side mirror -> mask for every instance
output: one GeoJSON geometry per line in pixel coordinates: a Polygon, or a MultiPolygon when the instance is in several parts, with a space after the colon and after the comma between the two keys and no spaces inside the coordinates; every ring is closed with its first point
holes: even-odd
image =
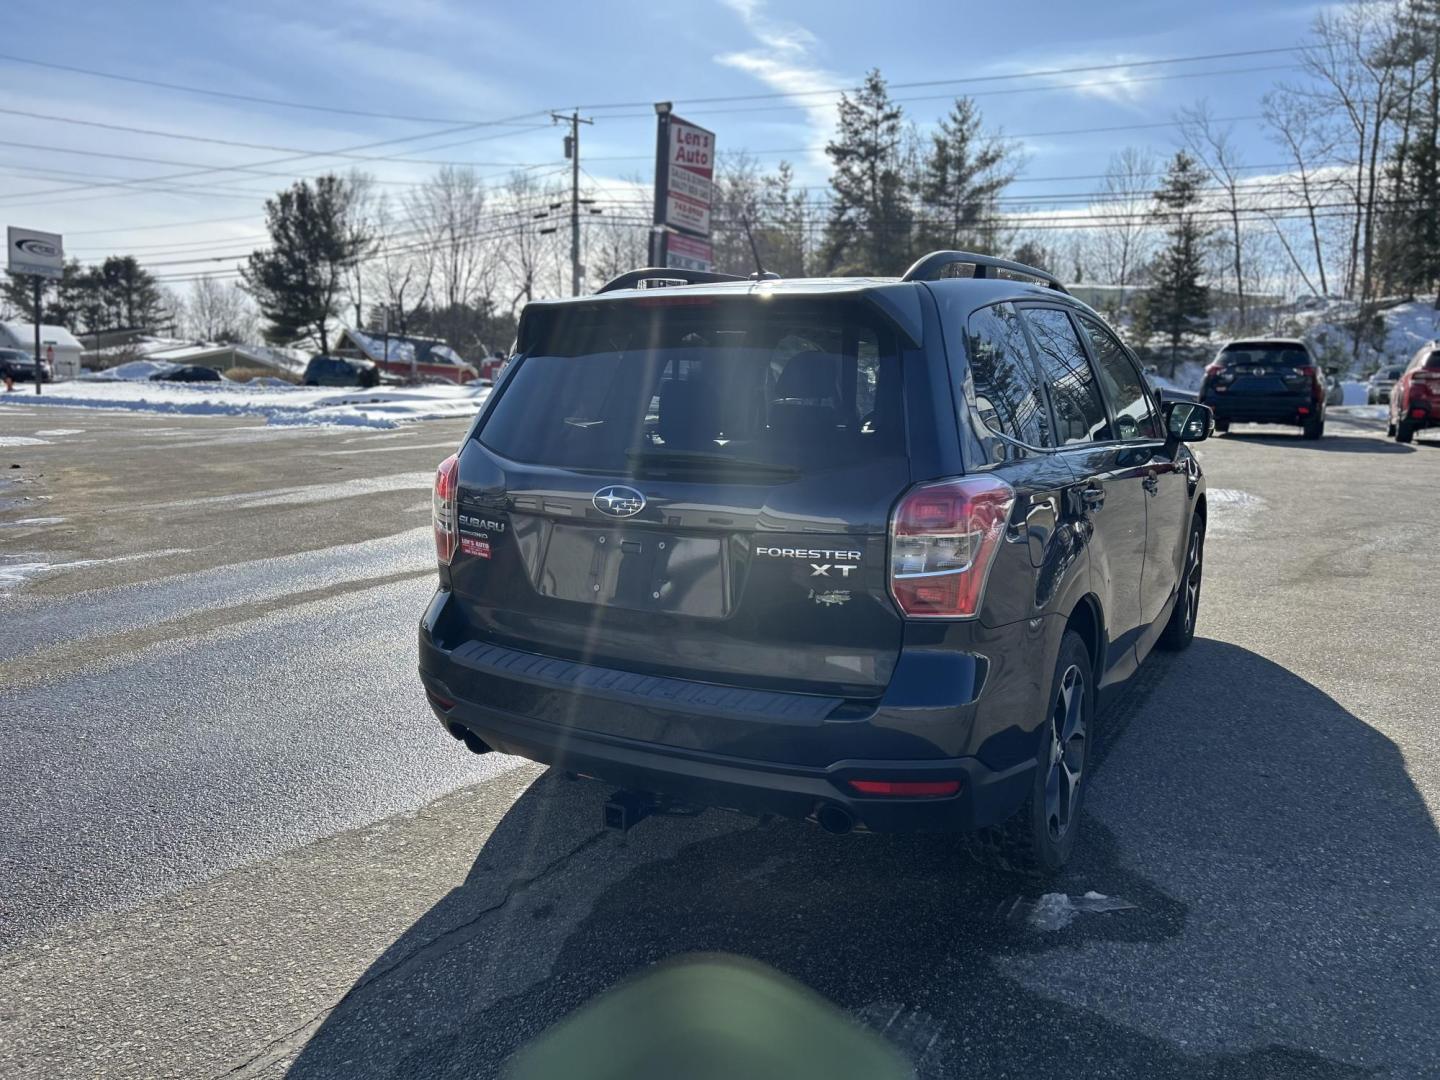
{"type": "Polygon", "coordinates": [[[1175,443],[1203,441],[1208,438],[1214,427],[1213,410],[1208,406],[1191,401],[1169,400],[1162,403],[1168,441],[1175,443]]]}

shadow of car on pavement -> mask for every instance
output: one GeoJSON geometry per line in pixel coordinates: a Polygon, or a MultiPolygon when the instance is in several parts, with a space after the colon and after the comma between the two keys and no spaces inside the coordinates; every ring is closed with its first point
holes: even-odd
{"type": "MultiPolygon", "coordinates": [[[[1305,439],[1297,432],[1290,436],[1258,431],[1236,431],[1232,428],[1229,432],[1219,437],[1226,442],[1262,444],[1272,446],[1352,454],[1406,454],[1414,452],[1414,445],[1400,444],[1388,439],[1331,434],[1316,440],[1305,439]]],[[[1356,429],[1366,433],[1370,429],[1356,429]]]]}
{"type": "Polygon", "coordinates": [[[699,950],[737,954],[766,963],[815,990],[895,1042],[923,1078],[963,1075],[1099,1075],[1161,1077],[1351,1077],[1390,1067],[1399,1075],[1435,1057],[1433,951],[1440,866],[1436,828],[1394,743],[1311,684],[1250,650],[1199,638],[1184,655],[1154,657],[1099,722],[1101,744],[1081,846],[1062,879],[1042,886],[974,866],[946,836],[832,836],[799,823],[748,820],[719,812],[649,819],[624,836],[597,829],[609,787],[547,773],[516,802],[481,850],[466,879],[379,956],[292,1061],[293,1079],[497,1076],[508,1055],[596,995],[662,959],[699,950]],[[1134,910],[1080,916],[1065,929],[1045,933],[1006,916],[1018,895],[1092,890],[1129,900],[1134,910]]]}

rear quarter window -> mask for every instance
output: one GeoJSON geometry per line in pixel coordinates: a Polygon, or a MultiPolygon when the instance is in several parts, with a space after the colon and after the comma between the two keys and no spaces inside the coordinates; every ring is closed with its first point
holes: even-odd
{"type": "Polygon", "coordinates": [[[1034,361],[1018,314],[1011,304],[1000,304],[978,310],[968,318],[966,328],[966,350],[969,362],[970,385],[964,391],[981,423],[990,431],[1032,446],[1046,448],[1054,445],[1046,405],[1041,391],[1034,361]]]}

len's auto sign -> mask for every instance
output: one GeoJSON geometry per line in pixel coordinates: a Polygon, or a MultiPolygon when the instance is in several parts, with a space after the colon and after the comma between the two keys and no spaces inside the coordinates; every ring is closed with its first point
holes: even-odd
{"type": "Polygon", "coordinates": [[[709,237],[715,158],[715,133],[671,116],[669,124],[668,180],[664,224],[704,237],[709,237]]]}

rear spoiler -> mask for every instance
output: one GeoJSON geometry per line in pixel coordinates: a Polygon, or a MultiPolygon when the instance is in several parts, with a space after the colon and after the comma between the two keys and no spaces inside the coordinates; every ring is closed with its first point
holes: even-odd
{"type": "MultiPolygon", "coordinates": [[[[923,342],[924,315],[918,290],[892,284],[877,284],[830,294],[819,293],[808,296],[814,299],[843,297],[863,302],[875,310],[903,337],[910,347],[919,347],[923,342]]],[[[528,353],[534,348],[540,321],[555,312],[578,305],[586,306],[585,299],[555,302],[532,302],[522,310],[512,353],[528,353]]],[[[628,272],[607,283],[594,295],[631,288],[640,280],[682,280],[680,274],[707,279],[684,282],[697,285],[752,280],[705,272],[648,269],[628,272]]],[[[737,292],[735,297],[738,301],[748,294],[737,292]]],[[[630,302],[622,298],[619,303],[630,302]]]]}

